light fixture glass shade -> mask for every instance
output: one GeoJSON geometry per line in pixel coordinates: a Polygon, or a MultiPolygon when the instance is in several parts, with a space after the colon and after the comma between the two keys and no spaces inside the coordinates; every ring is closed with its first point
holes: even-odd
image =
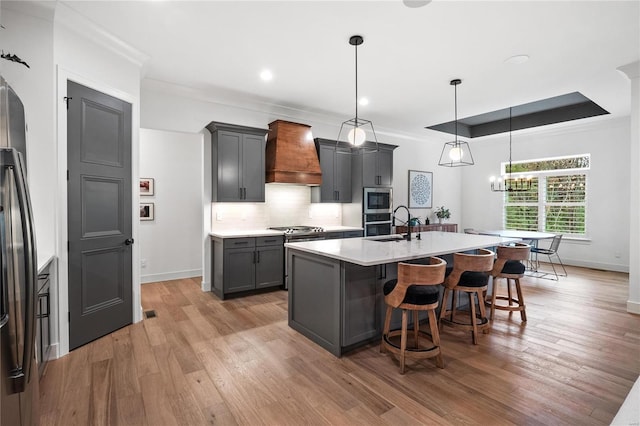
{"type": "Polygon", "coordinates": [[[457,167],[461,166],[474,165],[474,162],[468,143],[463,141],[458,140],[457,100],[457,86],[463,81],[459,79],[450,80],[450,85],[454,85],[455,122],[455,140],[444,144],[438,165],[448,167],[457,167]]]}
{"type": "Polygon", "coordinates": [[[366,138],[366,134],[364,130],[360,127],[355,127],[349,131],[347,137],[348,141],[352,144],[356,146],[358,146],[365,142],[366,138]]]}
{"type": "Polygon", "coordinates": [[[474,165],[474,161],[468,143],[464,141],[456,140],[444,144],[439,163],[440,166],[454,167],[474,165]]]}

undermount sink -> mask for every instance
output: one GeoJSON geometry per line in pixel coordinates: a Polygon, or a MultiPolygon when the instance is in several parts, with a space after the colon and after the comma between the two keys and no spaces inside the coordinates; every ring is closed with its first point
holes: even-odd
{"type": "Polygon", "coordinates": [[[372,239],[372,241],[381,242],[396,242],[405,241],[407,240],[406,236],[402,235],[404,236],[397,235],[399,236],[394,236],[376,239],[372,239]]]}

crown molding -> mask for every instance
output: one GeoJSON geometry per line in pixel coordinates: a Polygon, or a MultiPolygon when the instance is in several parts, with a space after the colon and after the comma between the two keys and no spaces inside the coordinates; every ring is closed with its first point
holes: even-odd
{"type": "Polygon", "coordinates": [[[82,37],[103,47],[124,58],[140,68],[150,59],[149,55],[139,50],[110,33],[75,10],[65,3],[57,2],[55,14],[55,24],[59,24],[82,37]]]}

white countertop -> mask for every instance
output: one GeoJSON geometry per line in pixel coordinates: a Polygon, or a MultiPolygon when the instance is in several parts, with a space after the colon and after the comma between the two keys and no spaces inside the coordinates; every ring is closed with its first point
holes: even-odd
{"type": "Polygon", "coordinates": [[[393,236],[327,240],[323,240],[306,242],[286,243],[285,247],[340,260],[364,266],[371,266],[380,264],[391,263],[476,249],[495,246],[504,243],[518,241],[518,239],[492,236],[444,232],[423,232],[419,241],[414,236],[410,242],[404,240],[389,242],[374,241],[377,239],[385,239],[393,236]]]}
{"type": "MultiPolygon", "coordinates": [[[[220,238],[233,238],[254,237],[280,235],[284,235],[284,231],[280,231],[265,229],[243,230],[234,229],[229,230],[216,230],[209,233],[210,236],[220,238]]],[[[346,226],[334,226],[322,227],[327,232],[339,232],[359,230],[363,230],[363,228],[346,226]]]]}

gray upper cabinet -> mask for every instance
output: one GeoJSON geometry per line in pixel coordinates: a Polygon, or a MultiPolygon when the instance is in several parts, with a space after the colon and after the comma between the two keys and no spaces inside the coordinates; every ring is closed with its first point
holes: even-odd
{"type": "Polygon", "coordinates": [[[212,122],[206,127],[212,134],[212,201],[217,202],[265,202],[265,153],[267,129],[262,129],[223,123],[212,122]]]}
{"type": "Polygon", "coordinates": [[[376,152],[367,152],[365,149],[362,153],[363,169],[363,187],[392,186],[393,168],[393,148],[389,149],[379,143],[379,150],[376,152]]]}
{"type": "MultiPolygon", "coordinates": [[[[393,185],[393,150],[398,146],[387,144],[367,142],[355,149],[352,161],[352,168],[353,190],[361,197],[360,193],[364,187],[388,187],[393,185]]],[[[361,201],[359,199],[353,201],[361,201]]]]}
{"type": "Polygon", "coordinates": [[[322,184],[318,187],[311,187],[311,202],[318,203],[350,203],[352,199],[351,160],[351,146],[343,142],[336,144],[336,141],[316,138],[315,142],[322,173],[322,184]]]}

